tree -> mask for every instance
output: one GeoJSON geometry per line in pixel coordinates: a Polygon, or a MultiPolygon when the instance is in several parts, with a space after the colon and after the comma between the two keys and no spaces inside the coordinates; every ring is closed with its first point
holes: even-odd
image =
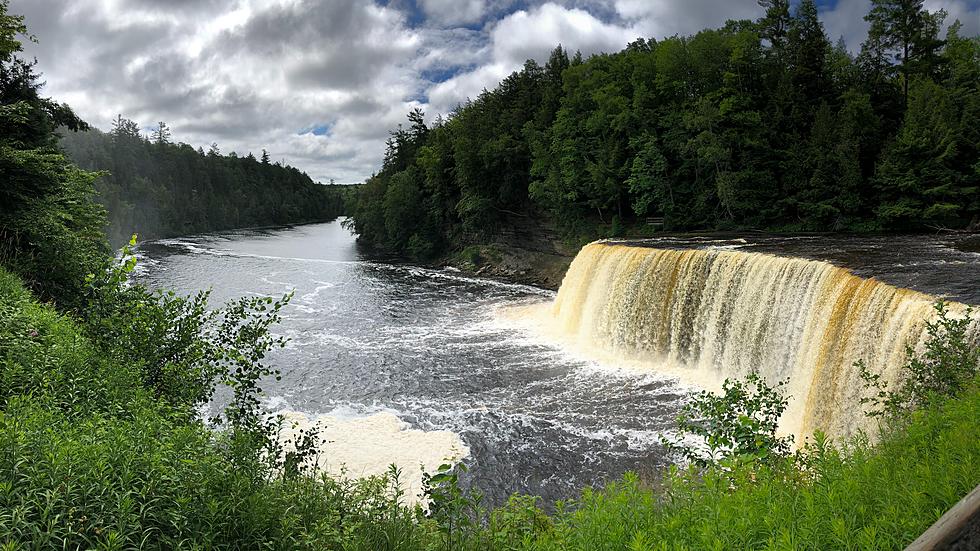
{"type": "Polygon", "coordinates": [[[109,210],[109,240],[114,244],[124,244],[134,232],[144,238],[165,237],[190,233],[249,226],[279,224],[331,219],[340,214],[343,208],[342,191],[315,184],[306,174],[291,167],[262,164],[251,154],[245,156],[210,154],[182,143],[159,143],[147,141],[138,136],[138,124],[119,116],[110,135],[94,131],[70,134],[62,139],[61,145],[77,164],[91,170],[104,170],[109,172],[96,182],[100,202],[109,210]]]}
{"type": "Polygon", "coordinates": [[[790,6],[790,0],[758,0],[759,5],[766,9],[764,17],[758,23],[761,38],[769,42],[770,51],[774,52],[779,62],[786,41],[787,35],[791,27],[790,6]]]}
{"type": "Polygon", "coordinates": [[[91,200],[94,193],[93,182],[99,175],[81,170],[67,161],[58,149],[56,129],[62,126],[75,130],[88,128],[68,107],[39,96],[40,83],[31,63],[26,63],[16,55],[22,49],[17,37],[27,33],[22,17],[7,15],[7,2],[0,0],[0,180],[4,181],[0,189],[0,265],[18,274],[43,299],[52,300],[65,309],[75,309],[84,295],[86,274],[99,272],[105,262],[108,249],[103,232],[105,211],[91,200]]]}
{"type": "Polygon", "coordinates": [[[420,226],[420,221],[418,213],[421,209],[421,196],[416,182],[420,176],[413,170],[398,173],[392,178],[391,183],[385,194],[383,205],[387,233],[390,244],[396,249],[404,248],[417,232],[420,226]]]}
{"type": "Polygon", "coordinates": [[[891,55],[898,63],[898,70],[902,77],[903,98],[907,104],[911,78],[915,75],[931,76],[937,71],[940,63],[939,53],[944,43],[938,37],[938,33],[946,14],[943,10],[932,14],[923,8],[924,0],[872,0],[872,10],[864,17],[870,24],[868,39],[866,43],[870,56],[879,59],[886,55],[891,55]]]}
{"type": "Polygon", "coordinates": [[[151,136],[152,141],[157,144],[167,144],[171,143],[171,131],[163,121],[159,121],[157,128],[153,132],[151,136]]]}
{"type": "Polygon", "coordinates": [[[115,139],[125,139],[138,140],[141,138],[139,125],[134,121],[124,118],[120,113],[113,122],[111,131],[110,132],[115,139]]]}
{"type": "MultiPolygon", "coordinates": [[[[979,98],[977,40],[959,38],[954,24],[947,48],[934,39],[943,13],[928,14],[913,0],[876,0],[873,28],[856,59],[842,42],[832,48],[819,17],[816,0],[764,0],[765,16],[756,21],[730,21],[720,28],[660,40],[637,39],[619,52],[584,57],[556,47],[544,68],[532,60],[491,89],[459,106],[444,120],[427,127],[419,110],[409,115],[409,124],[391,132],[382,169],[360,192],[353,223],[365,241],[407,253],[407,241],[390,237],[382,203],[396,176],[411,173],[417,192],[415,219],[426,228],[417,230],[437,249],[462,249],[500,236],[505,226],[541,223],[555,226],[572,241],[605,236],[614,218],[617,228],[642,233],[640,217],[660,213],[671,229],[869,230],[875,227],[922,228],[912,222],[963,227],[980,218],[980,162],[979,98]],[[902,34],[897,16],[900,7],[919,23],[917,34],[902,34]]],[[[406,212],[388,209],[401,218],[406,212]]]]}
{"type": "Polygon", "coordinates": [[[267,150],[263,148],[262,150],[261,157],[261,163],[264,165],[269,165],[270,163],[270,158],[269,154],[267,150]]]}
{"type": "Polygon", "coordinates": [[[911,88],[906,115],[897,136],[885,150],[878,165],[874,181],[880,192],[880,203],[876,211],[879,220],[884,227],[891,229],[920,229],[925,225],[951,225],[974,214],[975,203],[971,205],[980,188],[980,179],[974,171],[959,158],[958,151],[975,145],[964,141],[964,109],[972,105],[953,99],[948,89],[928,80],[918,80],[911,88]]]}
{"type": "Polygon", "coordinates": [[[812,114],[822,101],[826,101],[831,90],[826,69],[826,64],[830,49],[830,45],[818,16],[817,8],[814,0],[803,0],[797,8],[795,15],[791,20],[787,43],[789,54],[789,68],[794,89],[808,111],[812,114]]]}
{"type": "Polygon", "coordinates": [[[639,216],[657,213],[669,213],[673,210],[674,202],[670,179],[667,174],[667,160],[661,151],[654,136],[644,136],[631,145],[638,152],[633,160],[627,184],[633,198],[632,207],[635,213],[639,216]]]}

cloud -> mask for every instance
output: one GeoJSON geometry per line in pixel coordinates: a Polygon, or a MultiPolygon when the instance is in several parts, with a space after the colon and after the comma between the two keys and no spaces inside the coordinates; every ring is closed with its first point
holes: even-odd
{"type": "Polygon", "coordinates": [[[970,1],[964,0],[925,0],[924,7],[929,10],[934,12],[940,10],[946,11],[947,15],[945,22],[947,26],[958,20],[962,26],[961,34],[964,36],[977,36],[980,32],[980,1],[974,0],[970,1]]]}
{"type": "Polygon", "coordinates": [[[484,63],[443,82],[435,84],[429,92],[429,101],[435,112],[447,113],[460,102],[477,97],[483,89],[493,89],[500,80],[521,67],[527,59],[533,59],[541,63],[546,61],[551,51],[560,44],[572,53],[577,50],[586,56],[596,53],[620,50],[636,37],[635,31],[625,26],[604,22],[585,10],[573,7],[567,7],[549,2],[529,10],[519,10],[501,19],[489,28],[489,45],[485,54],[489,57],[484,63]]]}
{"type": "Polygon", "coordinates": [[[693,34],[704,28],[721,26],[728,20],[755,19],[761,16],[763,11],[756,0],[726,0],[722,3],[715,0],[684,0],[680,3],[676,0],[616,0],[615,5],[616,10],[641,36],[660,38],[677,34],[684,35],[693,34]]]}
{"type": "Polygon", "coordinates": [[[479,23],[486,14],[488,6],[486,0],[421,0],[421,7],[427,17],[440,24],[445,25],[479,23]]]}
{"type": "Polygon", "coordinates": [[[570,51],[580,50],[585,56],[596,53],[620,50],[636,37],[634,30],[614,24],[605,23],[586,11],[578,8],[567,8],[551,2],[529,11],[521,10],[506,17],[496,24],[491,33],[494,61],[509,67],[518,67],[528,59],[544,61],[557,44],[561,43],[570,51]]]}
{"type": "Polygon", "coordinates": [[[858,52],[862,43],[866,37],[869,25],[863,18],[871,9],[871,0],[838,0],[837,4],[831,9],[824,12],[821,16],[827,34],[832,43],[836,43],[837,39],[843,38],[849,49],[854,53],[858,52]]]}
{"type": "MultiPolygon", "coordinates": [[[[223,151],[244,154],[267,149],[273,157],[293,164],[320,181],[358,182],[379,169],[388,132],[404,121],[406,112],[419,106],[431,116],[448,113],[459,103],[491,88],[530,58],[543,63],[556,44],[585,55],[619,50],[636,38],[687,34],[723,24],[727,19],[756,18],[763,12],[755,0],[452,0],[138,0],[11,0],[10,13],[21,13],[40,43],[25,43],[26,55],[37,58],[48,95],[71,104],[81,116],[99,128],[108,128],[118,112],[149,128],[162,119],[172,128],[175,138],[197,147],[217,141],[223,151]]],[[[821,13],[831,39],[842,35],[856,51],[864,37],[869,0],[839,0],[821,13]]],[[[963,22],[967,33],[980,33],[980,5],[974,0],[925,0],[928,9],[943,9],[963,22]]]]}
{"type": "Polygon", "coordinates": [[[37,56],[47,84],[45,92],[70,103],[87,120],[104,129],[119,112],[148,128],[161,119],[170,125],[176,139],[198,146],[217,141],[223,151],[242,154],[268,149],[273,157],[294,164],[320,181],[359,182],[378,168],[388,133],[417,102],[409,99],[423,94],[427,85],[419,77],[419,66],[440,67],[450,65],[448,53],[439,52],[455,40],[466,43],[465,32],[456,38],[444,31],[430,33],[439,43],[423,44],[420,32],[409,28],[401,11],[355,0],[322,1],[300,0],[183,1],[163,8],[149,0],[17,0],[11,7],[12,13],[25,13],[30,30],[39,36],[39,45],[29,45],[29,54],[37,56]],[[319,135],[300,131],[329,124],[332,132],[319,135]]]}

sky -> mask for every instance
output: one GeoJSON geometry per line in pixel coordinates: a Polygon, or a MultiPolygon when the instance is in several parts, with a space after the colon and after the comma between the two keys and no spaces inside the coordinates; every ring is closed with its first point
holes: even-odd
{"type": "MultiPolygon", "coordinates": [[[[556,45],[585,54],[618,51],[637,37],[660,38],[720,26],[728,19],[757,18],[764,11],[753,0],[366,0],[12,0],[8,12],[22,15],[38,42],[25,44],[26,55],[37,59],[45,94],[72,106],[85,121],[106,131],[118,113],[137,122],[149,133],[159,120],[168,123],[175,140],[201,147],[216,142],[222,153],[255,154],[267,149],[272,158],[297,167],[319,182],[360,183],[380,168],[386,138],[412,108],[421,108],[429,119],[490,88],[531,58],[543,63],[556,45]]],[[[832,42],[842,36],[853,51],[858,49],[867,28],[862,16],[869,10],[870,0],[818,0],[822,19],[832,42]]],[[[926,0],[927,9],[946,9],[949,21],[960,19],[967,34],[980,34],[980,0],[926,0]]]]}

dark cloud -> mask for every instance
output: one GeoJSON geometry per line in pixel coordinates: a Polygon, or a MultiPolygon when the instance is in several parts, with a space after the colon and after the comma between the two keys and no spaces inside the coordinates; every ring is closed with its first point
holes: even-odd
{"type": "Polygon", "coordinates": [[[319,87],[335,89],[357,89],[373,81],[378,75],[373,69],[384,64],[388,57],[380,50],[361,49],[352,51],[349,55],[342,55],[337,52],[331,52],[332,55],[322,55],[311,61],[299,63],[289,71],[288,76],[290,83],[305,87],[319,87]]]}
{"type": "Polygon", "coordinates": [[[303,0],[290,5],[274,5],[257,13],[243,26],[226,34],[239,40],[228,41],[233,45],[243,45],[265,55],[276,55],[293,48],[307,49],[330,43],[341,44],[358,42],[365,33],[371,33],[377,23],[381,22],[383,12],[371,4],[352,0],[341,0],[326,2],[303,0]]]}

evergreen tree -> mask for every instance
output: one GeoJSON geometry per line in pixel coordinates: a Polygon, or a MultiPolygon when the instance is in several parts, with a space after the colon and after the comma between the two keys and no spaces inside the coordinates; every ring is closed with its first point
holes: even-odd
{"type": "Polygon", "coordinates": [[[103,232],[105,213],[92,199],[94,174],[83,171],[69,163],[57,148],[56,128],[65,127],[71,130],[82,130],[88,127],[68,107],[39,95],[40,84],[32,63],[26,62],[17,55],[22,51],[19,36],[27,35],[22,16],[7,15],[7,2],[0,0],[0,179],[4,183],[0,188],[0,265],[16,273],[43,299],[55,301],[62,309],[76,308],[84,298],[86,275],[98,273],[105,265],[108,249],[103,232]]]}
{"type": "Polygon", "coordinates": [[[877,60],[877,64],[882,64],[886,55],[893,57],[898,62],[898,71],[902,78],[903,99],[908,103],[910,79],[916,75],[931,76],[938,70],[940,61],[940,50],[943,43],[938,37],[938,33],[946,14],[942,11],[931,13],[923,8],[924,0],[872,0],[872,8],[865,18],[870,24],[867,45],[874,50],[872,54],[877,60]]]}
{"type": "Polygon", "coordinates": [[[159,121],[157,128],[153,132],[151,136],[152,142],[159,145],[171,143],[171,131],[163,121],[159,121]]]}
{"type": "Polygon", "coordinates": [[[633,224],[634,232],[646,231],[638,217],[663,216],[668,229],[733,229],[828,230],[921,229],[927,226],[963,226],[980,221],[980,194],[975,192],[980,171],[980,112],[977,40],[960,38],[955,24],[945,42],[936,39],[943,13],[929,14],[914,0],[876,0],[868,18],[872,27],[859,55],[853,58],[843,43],[832,46],[822,26],[815,0],[801,0],[792,11],[789,0],[765,0],[765,14],[757,21],[731,21],[721,28],[657,41],[638,39],[619,52],[583,58],[556,47],[544,68],[532,61],[428,129],[418,113],[411,113],[409,127],[392,131],[381,171],[366,183],[355,202],[352,225],[365,241],[416,257],[419,250],[442,251],[498,238],[508,226],[551,222],[573,238],[594,238],[633,224]],[[413,217],[394,198],[415,206],[413,217]]]}
{"type": "Polygon", "coordinates": [[[65,136],[60,143],[77,164],[89,169],[108,172],[96,181],[99,200],[109,211],[109,235],[113,243],[122,244],[134,233],[149,238],[251,226],[293,223],[331,219],[342,213],[344,206],[344,186],[321,186],[294,168],[260,162],[251,154],[241,157],[231,154],[223,157],[215,150],[207,154],[186,144],[148,141],[140,137],[137,123],[119,116],[114,123],[112,132],[105,134],[95,130],[65,136]]]}
{"type": "Polygon", "coordinates": [[[790,6],[789,0],[758,0],[759,5],[765,9],[765,15],[759,22],[759,33],[761,38],[768,41],[770,50],[780,63],[782,61],[781,56],[791,27],[790,6]]]}
{"type": "Polygon", "coordinates": [[[831,90],[826,65],[830,50],[830,45],[818,16],[817,8],[814,0],[803,0],[799,5],[791,21],[787,42],[789,53],[789,69],[793,86],[804,108],[812,114],[822,103],[830,98],[831,90]]]}

